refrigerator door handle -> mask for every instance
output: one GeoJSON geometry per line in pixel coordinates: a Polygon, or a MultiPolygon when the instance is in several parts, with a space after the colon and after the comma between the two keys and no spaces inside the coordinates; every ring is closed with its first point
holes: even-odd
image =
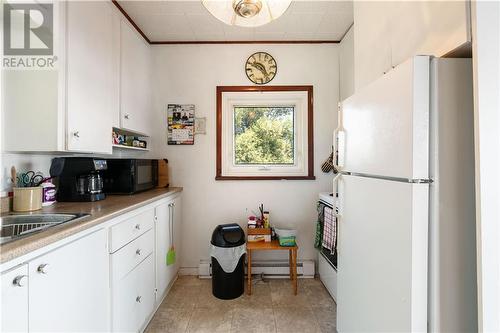
{"type": "Polygon", "coordinates": [[[417,178],[416,179],[397,177],[387,176],[372,174],[353,172],[345,171],[340,172],[345,175],[368,178],[378,179],[391,181],[407,183],[414,184],[429,184],[433,182],[433,180],[431,179],[423,179],[417,178]]]}
{"type": "Polygon", "coordinates": [[[341,178],[345,173],[343,172],[338,172],[333,179],[333,195],[334,197],[333,214],[337,226],[336,231],[336,243],[334,248],[337,252],[337,256],[339,255],[340,243],[339,230],[340,232],[340,224],[342,216],[341,214],[342,212],[342,196],[340,192],[339,193],[339,188],[338,184],[341,178]]]}
{"type": "Polygon", "coordinates": [[[346,135],[345,130],[343,126],[342,105],[340,102],[338,105],[338,126],[334,132],[334,168],[339,172],[344,167],[345,143],[345,139],[346,135]]]}

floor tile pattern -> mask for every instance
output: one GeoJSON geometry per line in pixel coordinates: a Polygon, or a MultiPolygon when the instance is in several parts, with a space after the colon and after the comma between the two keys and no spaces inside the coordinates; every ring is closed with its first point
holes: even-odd
{"type": "Polygon", "coordinates": [[[200,332],[215,333],[219,332],[236,333],[329,333],[336,332],[336,305],[321,282],[317,279],[299,279],[298,295],[294,296],[289,280],[269,280],[265,282],[258,280],[254,281],[253,294],[249,296],[245,294],[235,300],[220,300],[212,295],[211,280],[200,279],[192,276],[181,276],[174,284],[146,330],[146,333],[167,333],[200,332]]]}

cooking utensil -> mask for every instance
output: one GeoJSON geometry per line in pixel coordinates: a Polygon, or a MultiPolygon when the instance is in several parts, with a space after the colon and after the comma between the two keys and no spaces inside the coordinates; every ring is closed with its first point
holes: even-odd
{"type": "Polygon", "coordinates": [[[33,171],[29,171],[25,173],[21,173],[19,177],[17,177],[18,185],[20,187],[36,187],[42,182],[44,178],[42,174],[40,173],[36,173],[33,171]]]}
{"type": "Polygon", "coordinates": [[[16,185],[17,180],[17,172],[15,166],[12,166],[11,169],[11,180],[15,187],[17,184],[16,185]]]}

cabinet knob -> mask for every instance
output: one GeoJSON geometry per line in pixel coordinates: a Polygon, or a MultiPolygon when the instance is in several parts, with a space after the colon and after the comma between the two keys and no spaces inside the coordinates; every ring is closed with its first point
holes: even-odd
{"type": "Polygon", "coordinates": [[[80,138],[80,136],[79,131],[75,131],[73,134],[74,137],[76,138],[80,138]]]}
{"type": "Polygon", "coordinates": [[[135,229],[140,230],[140,224],[136,224],[135,227],[135,229]]]}
{"type": "Polygon", "coordinates": [[[136,252],[137,255],[141,255],[141,249],[137,249],[136,252]]]}
{"type": "Polygon", "coordinates": [[[129,114],[125,114],[124,117],[126,119],[130,119],[130,115],[129,114]]]}
{"type": "Polygon", "coordinates": [[[136,298],[136,302],[139,303],[141,303],[142,297],[143,296],[137,296],[136,298]]]}
{"type": "Polygon", "coordinates": [[[27,279],[27,275],[21,275],[16,277],[15,277],[13,281],[13,285],[20,287],[22,287],[26,285],[27,279]]]}
{"type": "Polygon", "coordinates": [[[46,264],[42,264],[38,266],[37,270],[39,273],[46,274],[48,273],[48,266],[50,265],[46,264]]]}

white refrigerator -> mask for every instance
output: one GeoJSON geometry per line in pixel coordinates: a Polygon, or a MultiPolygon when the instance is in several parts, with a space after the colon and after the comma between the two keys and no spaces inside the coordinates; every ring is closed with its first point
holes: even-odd
{"type": "Polygon", "coordinates": [[[474,162],[472,65],[470,59],[442,59],[425,56],[417,56],[405,62],[341,103],[339,120],[341,124],[336,139],[338,166],[341,171],[334,179],[334,190],[339,192],[337,318],[337,332],[472,332],[477,330],[475,207],[474,199],[474,162]]]}

